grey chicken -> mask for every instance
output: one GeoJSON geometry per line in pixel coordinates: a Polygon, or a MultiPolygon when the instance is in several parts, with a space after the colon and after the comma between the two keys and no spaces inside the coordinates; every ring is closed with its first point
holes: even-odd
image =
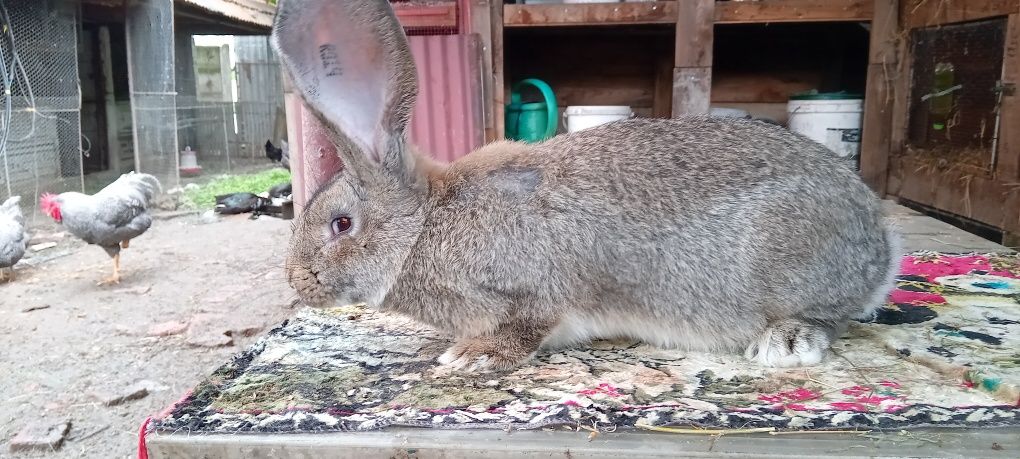
{"type": "Polygon", "coordinates": [[[152,220],[148,212],[148,206],[154,195],[161,191],[160,182],[151,175],[132,172],[124,175],[95,194],[90,195],[74,192],[66,192],[58,195],[44,194],[41,198],[40,204],[42,211],[64,225],[70,233],[90,244],[100,245],[113,259],[113,275],[103,280],[100,285],[119,283],[120,277],[120,252],[122,248],[128,248],[130,240],[144,233],[151,226],[152,220]]]}
{"type": "Polygon", "coordinates": [[[23,215],[19,206],[20,196],[13,196],[0,205],[0,281],[7,281],[9,272],[9,278],[13,280],[14,276],[13,266],[22,258],[26,250],[29,238],[25,230],[25,224],[23,215]]]}

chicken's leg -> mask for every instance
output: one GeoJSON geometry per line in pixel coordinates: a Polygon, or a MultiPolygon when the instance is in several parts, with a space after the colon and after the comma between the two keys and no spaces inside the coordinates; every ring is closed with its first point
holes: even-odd
{"type": "Polygon", "coordinates": [[[0,268],[0,282],[14,281],[14,273],[13,268],[0,268]],[[10,276],[8,276],[8,270],[10,270],[10,276]]]}
{"type": "Polygon", "coordinates": [[[105,285],[115,284],[119,284],[120,277],[119,273],[119,269],[120,254],[118,253],[113,256],[113,276],[103,279],[98,285],[102,286],[105,285]]]}

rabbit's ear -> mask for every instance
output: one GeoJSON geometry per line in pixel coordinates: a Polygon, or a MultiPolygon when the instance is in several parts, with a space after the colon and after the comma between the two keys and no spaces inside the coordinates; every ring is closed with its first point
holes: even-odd
{"type": "Polygon", "coordinates": [[[417,92],[416,71],[403,30],[387,0],[280,0],[272,35],[273,44],[308,106],[319,113],[325,123],[350,145],[340,145],[341,150],[349,149],[355,163],[362,163],[364,158],[391,171],[403,171],[406,167],[404,140],[405,131],[417,92]]]}

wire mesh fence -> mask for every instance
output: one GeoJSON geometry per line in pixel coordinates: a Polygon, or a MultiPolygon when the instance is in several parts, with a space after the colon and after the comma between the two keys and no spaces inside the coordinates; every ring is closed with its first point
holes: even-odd
{"type": "Polygon", "coordinates": [[[965,164],[990,170],[994,167],[1000,97],[999,88],[1003,63],[1006,19],[1002,18],[968,23],[919,29],[912,32],[911,50],[914,63],[909,124],[909,141],[910,151],[936,163],[965,164]]]}
{"type": "Polygon", "coordinates": [[[130,74],[130,94],[132,110],[133,138],[135,157],[135,170],[156,176],[166,189],[179,184],[178,163],[178,149],[173,16],[173,0],[135,0],[127,3],[125,23],[128,67],[130,74]]]}
{"type": "Polygon", "coordinates": [[[124,25],[81,24],[77,2],[64,0],[17,1],[0,0],[0,82],[3,100],[0,106],[0,198],[21,194],[26,213],[38,219],[37,201],[41,192],[96,191],[117,178],[118,174],[132,170],[153,174],[168,191],[197,176],[201,179],[224,173],[245,172],[269,165],[264,146],[268,140],[277,145],[287,136],[280,66],[265,36],[221,36],[221,47],[198,46],[195,34],[175,29],[173,0],[134,0],[126,5],[124,25]],[[197,164],[182,164],[182,158],[197,158],[197,164]],[[195,155],[180,154],[189,148],[195,155]]]}
{"type": "Polygon", "coordinates": [[[89,154],[89,142],[80,135],[80,91],[78,83],[77,24],[77,10],[73,2],[46,0],[29,2],[0,0],[0,66],[3,106],[0,116],[0,197],[20,195],[25,212],[33,220],[39,216],[35,211],[40,193],[46,192],[82,191],[82,154],[89,154]]]}

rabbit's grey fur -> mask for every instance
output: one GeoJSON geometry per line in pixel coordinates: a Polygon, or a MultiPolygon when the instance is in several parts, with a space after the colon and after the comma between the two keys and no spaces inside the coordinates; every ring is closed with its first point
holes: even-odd
{"type": "MultiPolygon", "coordinates": [[[[338,299],[405,314],[454,335],[458,341],[438,360],[468,370],[507,369],[523,362],[542,346],[566,346],[594,338],[635,337],[662,346],[715,351],[743,350],[749,358],[768,366],[810,365],[819,362],[830,342],[852,318],[870,315],[886,298],[897,266],[896,238],[883,221],[878,200],[850,167],[821,145],[779,127],[755,121],[689,116],[673,120],[628,120],[560,136],[538,145],[495,142],[449,165],[436,165],[405,146],[403,121],[386,128],[414,96],[414,86],[390,84],[386,89],[387,111],[380,115],[382,150],[371,154],[342,131],[315,82],[294,69],[310,67],[287,59],[295,42],[281,43],[279,20],[273,39],[310,106],[321,114],[345,163],[345,169],[310,200],[296,223],[287,265],[289,281],[306,301],[322,304],[338,299]],[[348,234],[332,235],[330,221],[348,215],[355,224],[348,234]]],[[[384,45],[390,59],[402,60],[387,67],[408,69],[406,43],[389,35],[384,45]]],[[[373,12],[385,1],[362,0],[350,2],[373,12]]]]}

